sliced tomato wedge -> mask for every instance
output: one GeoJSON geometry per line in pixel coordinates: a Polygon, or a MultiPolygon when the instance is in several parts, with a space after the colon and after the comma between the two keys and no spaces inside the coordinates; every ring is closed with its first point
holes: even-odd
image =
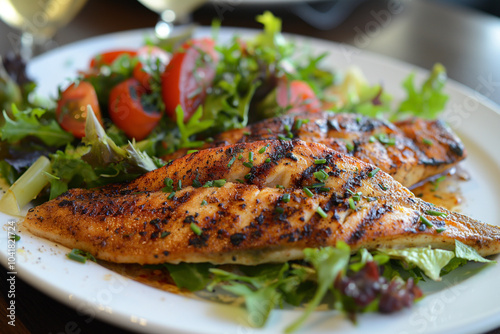
{"type": "Polygon", "coordinates": [[[109,101],[109,112],[111,120],[121,129],[122,129],[129,138],[134,138],[137,140],[141,140],[147,137],[156,126],[162,117],[161,113],[155,110],[150,111],[145,109],[141,102],[141,96],[146,93],[146,89],[142,86],[140,82],[133,78],[130,78],[115,86],[111,91],[109,101]]]}
{"type": "Polygon", "coordinates": [[[280,79],[278,83],[276,94],[276,99],[279,107],[286,108],[288,113],[297,112],[320,112],[321,104],[311,87],[306,82],[299,80],[293,80],[289,82],[285,79],[280,79]]]}
{"type": "Polygon", "coordinates": [[[209,38],[203,38],[189,41],[182,46],[181,50],[173,54],[173,56],[162,75],[162,95],[165,106],[165,110],[167,114],[171,119],[175,119],[175,110],[179,104],[184,110],[184,121],[188,120],[205,99],[207,87],[210,87],[215,76],[216,63],[218,59],[218,55],[215,50],[215,41],[209,38]]]}
{"type": "Polygon", "coordinates": [[[83,81],[71,84],[65,91],[63,91],[57,103],[56,114],[56,118],[61,127],[66,131],[70,132],[77,138],[83,138],[85,135],[85,126],[87,115],[87,105],[91,106],[98,120],[102,123],[102,119],[99,106],[96,92],[94,88],[89,82],[83,81]]]}
{"type": "Polygon", "coordinates": [[[171,58],[171,54],[160,48],[156,46],[145,46],[137,49],[137,56],[139,60],[133,71],[133,77],[137,80],[148,90],[150,90],[150,84],[151,76],[146,69],[157,70],[161,72],[165,69],[171,58]]]}
{"type": "Polygon", "coordinates": [[[137,55],[137,51],[133,50],[113,50],[115,51],[110,51],[99,54],[93,57],[90,62],[89,66],[91,69],[98,68],[104,65],[111,65],[115,60],[121,56],[126,54],[133,57],[137,55]]]}

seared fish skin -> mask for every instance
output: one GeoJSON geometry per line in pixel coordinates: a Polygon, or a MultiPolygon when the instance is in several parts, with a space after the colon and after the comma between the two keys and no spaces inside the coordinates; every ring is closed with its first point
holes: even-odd
{"type": "Polygon", "coordinates": [[[370,249],[385,247],[397,248],[427,246],[454,249],[455,239],[473,247],[483,256],[500,253],[500,228],[482,223],[465,216],[436,207],[419,199],[391,177],[374,166],[332,150],[323,145],[298,141],[259,141],[203,150],[178,159],[163,167],[142,176],[129,184],[108,186],[98,189],[72,189],[59,197],[30,210],[23,224],[34,234],[70,247],[88,251],[98,258],[112,262],[147,264],[189,262],[236,263],[248,265],[269,262],[279,262],[303,258],[303,248],[335,245],[341,239],[355,250],[364,247],[370,249]],[[162,191],[166,177],[172,179],[176,193],[162,191]],[[425,217],[434,227],[426,227],[419,217],[425,217]],[[227,183],[217,182],[215,186],[207,182],[224,178],[227,183]],[[436,216],[435,211],[442,212],[444,216],[436,216]]]}
{"type": "MultiPolygon", "coordinates": [[[[431,121],[419,119],[413,119],[395,123],[351,113],[340,113],[323,112],[304,114],[289,114],[255,123],[245,128],[225,132],[217,136],[214,142],[205,147],[221,146],[244,142],[249,142],[270,139],[290,138],[299,139],[309,142],[321,143],[339,152],[350,155],[379,167],[405,186],[410,187],[431,177],[442,173],[449,169],[466,157],[466,152],[459,138],[441,121],[431,121]]],[[[176,158],[183,155],[186,151],[180,151],[173,155],[165,157],[167,159],[176,158]]]]}

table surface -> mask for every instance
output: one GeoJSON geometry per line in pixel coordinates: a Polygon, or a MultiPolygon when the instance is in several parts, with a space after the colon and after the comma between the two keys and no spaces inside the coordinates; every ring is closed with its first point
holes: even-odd
{"type": "MultiPolygon", "coordinates": [[[[223,26],[259,28],[253,18],[265,9],[270,9],[277,15],[283,18],[283,31],[310,36],[347,44],[402,60],[429,70],[437,60],[447,68],[449,77],[473,89],[500,105],[500,67],[498,63],[500,56],[500,18],[462,8],[426,1],[406,1],[402,10],[391,8],[395,1],[350,1],[356,5],[349,15],[337,24],[332,23],[330,17],[320,17],[314,24],[325,24],[320,30],[298,17],[309,13],[304,4],[263,6],[257,5],[248,5],[248,1],[212,2],[193,12],[192,20],[203,25],[209,25],[214,17],[220,19],[223,26]]],[[[16,328],[8,327],[6,315],[7,300],[4,294],[0,297],[0,333],[99,333],[128,332],[95,319],[88,321],[89,317],[83,316],[26,284],[18,277],[16,281],[16,328]]],[[[140,28],[153,27],[158,16],[135,1],[111,0],[89,0],[77,17],[56,35],[56,44],[62,45],[90,37],[113,32],[140,28]]],[[[0,21],[0,55],[12,49],[11,38],[16,32],[0,21]]],[[[7,291],[6,272],[2,267],[0,281],[1,291],[7,291]]],[[[499,329],[489,333],[500,333],[499,329]]]]}

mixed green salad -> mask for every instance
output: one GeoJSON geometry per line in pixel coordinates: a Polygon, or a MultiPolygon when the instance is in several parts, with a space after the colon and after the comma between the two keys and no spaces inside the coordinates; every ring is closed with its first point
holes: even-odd
{"type": "MultiPolygon", "coordinates": [[[[180,149],[195,150],[220,132],[244,127],[249,123],[290,112],[313,112],[326,109],[332,112],[353,112],[373,117],[395,119],[410,116],[433,119],[443,110],[448,98],[442,91],[447,77],[443,66],[436,64],[426,81],[420,86],[416,85],[414,75],[410,73],[402,85],[408,96],[397,107],[382,85],[370,85],[357,69],[341,74],[324,67],[322,62],[328,55],[301,54],[298,47],[281,35],[281,20],[266,12],[256,18],[265,28],[253,38],[244,40],[237,36],[224,46],[216,41],[219,24],[214,23],[212,37],[186,40],[182,45],[148,40],[142,48],[110,51],[94,56],[87,69],[76,75],[69,86],[60,88],[57,100],[41,103],[34,93],[35,84],[14,75],[8,66],[0,71],[0,101],[3,111],[0,121],[0,174],[10,186],[0,201],[0,211],[19,215],[23,207],[34,199],[44,201],[54,198],[71,188],[80,187],[88,188],[130,180],[167,163],[163,157],[180,149]]],[[[301,317],[288,327],[287,332],[295,331],[320,303],[327,302],[330,307],[347,313],[353,320],[356,313],[374,311],[389,313],[408,307],[423,294],[416,284],[419,280],[436,279],[469,261],[488,262],[471,248],[457,241],[455,251],[421,248],[369,252],[364,249],[352,255],[348,245],[340,243],[335,247],[304,250],[305,260],[281,264],[221,267],[205,264],[165,264],[154,268],[167,270],[177,286],[191,291],[221,289],[244,299],[253,326],[263,326],[271,310],[284,304],[307,305],[301,317]]],[[[83,263],[88,255],[75,249],[68,256],[83,263]]]]}

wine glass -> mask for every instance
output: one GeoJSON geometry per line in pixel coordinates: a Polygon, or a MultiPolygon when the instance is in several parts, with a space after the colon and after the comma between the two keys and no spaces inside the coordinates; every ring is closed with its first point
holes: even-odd
{"type": "Polygon", "coordinates": [[[14,28],[21,30],[21,35],[12,32],[8,34],[8,38],[13,45],[14,51],[19,54],[26,60],[28,60],[35,55],[47,50],[54,46],[53,37],[59,29],[71,21],[80,10],[86,2],[86,0],[45,0],[41,1],[27,0],[0,0],[0,17],[5,23],[14,28]]]}
{"type": "Polygon", "coordinates": [[[189,18],[189,14],[195,9],[203,4],[207,0],[139,0],[139,2],[151,10],[159,14],[159,19],[155,27],[155,33],[158,38],[165,39],[172,34],[174,23],[186,23],[189,18]]]}

